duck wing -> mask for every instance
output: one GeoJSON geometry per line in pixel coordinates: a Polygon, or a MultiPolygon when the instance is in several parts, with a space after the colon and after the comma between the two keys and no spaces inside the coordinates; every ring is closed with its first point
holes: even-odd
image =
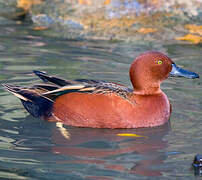
{"type": "Polygon", "coordinates": [[[14,85],[6,84],[2,84],[6,89],[20,99],[26,110],[35,117],[42,117],[46,118],[51,116],[51,110],[53,105],[56,98],[64,94],[76,92],[80,93],[101,94],[109,95],[114,94],[124,99],[129,101],[129,98],[133,91],[133,90],[119,84],[111,82],[92,80],[83,79],[71,80],[65,80],[54,76],[50,76],[43,72],[39,71],[34,71],[34,73],[42,79],[44,83],[42,84],[36,84],[30,87],[22,87],[14,85]]]}
{"type": "Polygon", "coordinates": [[[53,103],[55,99],[59,96],[69,93],[77,92],[80,93],[101,94],[109,95],[111,94],[115,94],[120,97],[124,99],[128,100],[133,91],[133,90],[124,86],[123,85],[111,82],[92,80],[83,79],[71,80],[66,80],[59,78],[55,76],[50,76],[43,72],[39,71],[34,71],[35,74],[43,80],[44,84],[36,84],[30,87],[22,87],[14,85],[6,84],[2,84],[7,90],[16,96],[25,104],[25,102],[30,103],[28,102],[35,104],[41,104],[40,106],[45,103],[53,103]]]}
{"type": "Polygon", "coordinates": [[[46,83],[53,84],[53,87],[47,87],[44,85],[35,85],[35,87],[45,88],[46,90],[50,89],[50,90],[43,93],[41,94],[45,96],[51,95],[56,97],[67,93],[78,92],[83,93],[102,94],[109,94],[114,93],[119,96],[125,99],[133,92],[133,90],[124,86],[123,85],[112,82],[103,81],[99,80],[83,79],[69,80],[65,80],[55,76],[51,76],[44,72],[38,71],[33,71],[36,75],[46,83]],[[52,91],[50,88],[53,88],[52,91]]]}

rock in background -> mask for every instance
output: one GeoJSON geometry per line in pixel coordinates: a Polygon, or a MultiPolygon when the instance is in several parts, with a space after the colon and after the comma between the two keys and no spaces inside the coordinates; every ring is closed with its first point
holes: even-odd
{"type": "Polygon", "coordinates": [[[145,39],[149,40],[174,41],[184,40],[194,43],[201,43],[202,26],[199,25],[202,24],[202,0],[172,0],[168,1],[164,0],[96,0],[98,1],[90,0],[6,0],[0,0],[0,16],[7,19],[18,20],[24,21],[28,19],[32,21],[34,30],[42,31],[45,35],[66,38],[85,38],[96,39],[119,40],[124,40],[129,41],[145,39]]]}

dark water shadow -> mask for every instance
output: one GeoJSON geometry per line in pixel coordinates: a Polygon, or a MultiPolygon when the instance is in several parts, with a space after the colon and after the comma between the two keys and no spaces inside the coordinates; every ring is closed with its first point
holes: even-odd
{"type": "Polygon", "coordinates": [[[166,160],[167,156],[166,154],[167,142],[164,138],[168,133],[170,129],[170,122],[162,126],[153,128],[127,129],[100,129],[84,128],[66,127],[66,129],[70,135],[70,139],[65,138],[59,129],[52,129],[52,142],[56,145],[52,148],[52,152],[57,154],[76,157],[76,160],[68,161],[59,161],[56,163],[64,164],[68,163],[77,164],[95,164],[103,168],[108,170],[125,172],[130,174],[134,174],[148,176],[161,176],[164,171],[156,167],[160,165],[166,160]],[[137,134],[143,137],[121,137],[116,134],[137,134]]]}
{"type": "MultiPolygon", "coordinates": [[[[117,177],[128,178],[135,177],[140,175],[160,178],[166,170],[161,168],[164,162],[167,158],[166,149],[168,146],[168,142],[164,139],[170,130],[170,123],[166,123],[165,125],[159,127],[151,128],[127,129],[104,129],[82,128],[64,126],[60,128],[53,122],[49,122],[34,118],[28,115],[25,119],[19,121],[15,126],[20,126],[19,136],[18,136],[13,144],[13,148],[16,152],[23,153],[25,157],[31,157],[39,162],[40,162],[39,167],[51,162],[51,166],[46,170],[57,173],[76,175],[79,171],[83,178],[98,179],[113,179],[117,177]],[[139,135],[134,137],[118,136],[118,134],[132,134],[139,135]],[[69,139],[65,134],[65,133],[69,135],[69,139]],[[38,156],[33,156],[35,154],[38,156]],[[88,169],[84,171],[85,168],[88,169]]],[[[36,177],[36,173],[34,170],[34,177],[36,177]]]]}

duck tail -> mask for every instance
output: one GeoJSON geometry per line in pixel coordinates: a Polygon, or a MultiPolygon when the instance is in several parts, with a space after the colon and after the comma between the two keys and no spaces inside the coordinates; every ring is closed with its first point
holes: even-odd
{"type": "Polygon", "coordinates": [[[48,73],[42,71],[34,70],[33,73],[39,77],[43,82],[47,83],[49,83],[47,82],[52,83],[59,86],[65,86],[73,83],[70,82],[72,81],[65,80],[61,78],[55,76],[51,76],[47,74],[48,73]]]}
{"type": "Polygon", "coordinates": [[[36,90],[31,88],[25,88],[8,84],[2,84],[6,89],[20,99],[23,105],[28,112],[33,116],[38,118],[42,118],[46,119],[50,117],[53,104],[53,101],[50,99],[36,92],[36,90]]]}

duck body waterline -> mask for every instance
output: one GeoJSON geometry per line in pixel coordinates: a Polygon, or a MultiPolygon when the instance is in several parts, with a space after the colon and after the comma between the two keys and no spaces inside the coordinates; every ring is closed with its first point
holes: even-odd
{"type": "Polygon", "coordinates": [[[26,88],[4,84],[4,85],[8,90],[19,98],[20,98],[26,110],[35,117],[39,117],[46,120],[53,121],[58,121],[71,126],[101,128],[130,128],[149,127],[160,126],[169,120],[171,112],[171,106],[167,97],[161,90],[160,87],[161,82],[167,78],[170,74],[174,76],[181,76],[189,78],[199,78],[198,74],[180,68],[168,57],[162,53],[154,51],[150,51],[140,55],[132,62],[130,69],[130,78],[133,86],[133,90],[119,84],[111,82],[81,79],[77,80],[66,80],[56,77],[47,75],[46,73],[38,71],[33,72],[42,79],[46,84],[39,84],[26,88]]]}
{"type": "Polygon", "coordinates": [[[64,95],[58,98],[55,102],[53,109],[53,115],[60,119],[66,124],[74,126],[87,127],[110,128],[128,128],[149,127],[158,126],[163,124],[169,120],[170,114],[170,104],[166,95],[163,92],[158,94],[152,95],[137,95],[131,92],[131,97],[126,100],[114,94],[108,95],[100,94],[98,95],[94,94],[92,95],[79,93],[69,94],[64,95]]]}

